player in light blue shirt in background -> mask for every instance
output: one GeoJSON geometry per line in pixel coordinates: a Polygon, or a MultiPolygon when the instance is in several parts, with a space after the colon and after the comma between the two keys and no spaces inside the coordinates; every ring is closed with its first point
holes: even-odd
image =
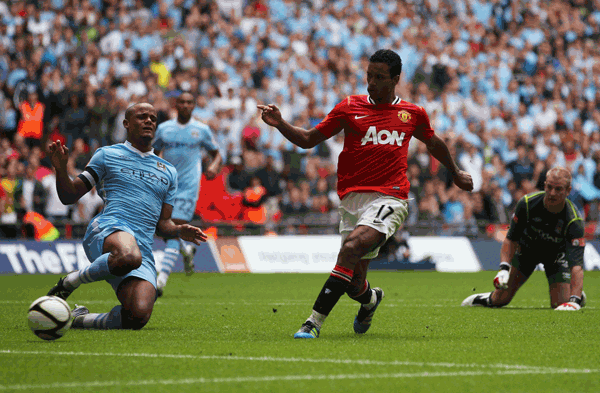
{"type": "MultiPolygon", "coordinates": [[[[199,194],[200,182],[202,174],[202,150],[206,150],[210,157],[210,161],[204,173],[207,179],[212,179],[218,174],[222,162],[222,158],[210,128],[206,125],[192,118],[192,114],[195,104],[195,97],[190,93],[184,92],[177,99],[176,103],[177,119],[170,120],[162,123],[158,126],[153,146],[158,154],[176,167],[178,176],[178,189],[174,200],[173,221],[178,224],[188,223],[192,220],[199,194]]],[[[182,253],[186,275],[192,274],[194,270],[194,264],[193,260],[196,250],[194,246],[185,244],[179,239],[171,239],[166,241],[166,247],[157,280],[157,286],[158,296],[162,296],[167,280],[180,253],[182,253]]]]}
{"type": "Polygon", "coordinates": [[[83,242],[85,252],[92,263],[81,270],[72,272],[62,278],[47,294],[65,299],[82,284],[105,280],[112,285],[120,304],[107,313],[91,314],[85,306],[77,306],[73,311],[73,327],[93,329],[141,329],[149,321],[156,297],[156,272],[152,250],[153,239],[155,232],[164,237],[171,238],[177,237],[199,244],[206,241],[206,236],[200,229],[187,224],[181,225],[175,224],[171,218],[177,187],[177,171],[171,164],[155,155],[151,146],[156,131],[157,113],[152,105],[140,102],[127,109],[123,123],[127,133],[127,142],[98,149],[83,172],[76,178],[72,180],[67,173],[68,149],[58,141],[49,146],[51,161],[56,171],[56,184],[59,197],[63,204],[73,204],[95,186],[103,199],[105,207],[89,224],[83,242]]]}

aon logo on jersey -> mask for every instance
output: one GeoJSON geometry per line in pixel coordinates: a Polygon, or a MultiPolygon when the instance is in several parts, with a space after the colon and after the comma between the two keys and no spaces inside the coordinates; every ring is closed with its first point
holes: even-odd
{"type": "Polygon", "coordinates": [[[405,131],[398,134],[398,131],[393,130],[391,132],[387,130],[382,130],[378,132],[377,131],[375,126],[370,126],[366,134],[361,140],[361,144],[363,147],[366,143],[371,142],[375,145],[380,144],[389,144],[401,146],[405,135],[405,131]]]}

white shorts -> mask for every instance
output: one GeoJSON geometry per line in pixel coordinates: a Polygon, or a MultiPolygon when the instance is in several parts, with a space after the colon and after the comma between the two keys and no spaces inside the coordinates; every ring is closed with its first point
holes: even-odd
{"type": "MultiPolygon", "coordinates": [[[[350,233],[359,225],[363,225],[368,226],[386,235],[386,240],[393,236],[408,216],[408,200],[403,200],[384,194],[375,192],[371,193],[359,193],[351,192],[343,198],[339,206],[340,224],[339,230],[342,236],[342,245],[350,233]]],[[[364,259],[371,259],[377,257],[379,252],[379,247],[376,248],[361,258],[364,259]]]]}

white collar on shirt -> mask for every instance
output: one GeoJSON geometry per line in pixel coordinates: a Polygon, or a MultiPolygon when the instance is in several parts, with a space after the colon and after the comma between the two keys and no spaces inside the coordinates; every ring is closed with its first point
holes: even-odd
{"type": "Polygon", "coordinates": [[[130,142],[126,140],[124,143],[125,146],[130,150],[138,154],[143,157],[154,155],[154,150],[153,147],[150,151],[146,152],[142,152],[133,146],[130,142]]]}
{"type": "MultiPolygon", "coordinates": [[[[391,103],[391,105],[395,105],[400,103],[401,99],[397,96],[395,96],[395,100],[391,103]]],[[[369,103],[375,105],[375,103],[371,98],[369,94],[368,99],[369,103]]]]}

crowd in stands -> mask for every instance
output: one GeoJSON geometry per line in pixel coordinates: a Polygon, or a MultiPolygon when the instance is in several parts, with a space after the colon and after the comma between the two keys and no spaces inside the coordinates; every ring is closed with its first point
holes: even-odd
{"type": "Polygon", "coordinates": [[[174,99],[184,90],[198,96],[193,116],[211,126],[227,163],[221,176],[211,181],[204,179],[196,213],[206,221],[247,220],[266,225],[284,224],[288,233],[302,231],[302,223],[334,223],[338,200],[335,188],[337,157],[343,146],[343,133],[310,150],[299,149],[261,121],[256,103],[277,103],[286,119],[307,129],[315,125],[347,94],[366,94],[366,67],[370,54],[380,47],[398,51],[404,63],[397,95],[424,107],[436,132],[446,141],[461,167],[472,174],[476,188],[469,194],[454,187],[444,167],[431,158],[422,143],[411,140],[408,173],[411,185],[409,225],[421,225],[441,234],[472,233],[480,222],[507,224],[517,201],[525,194],[542,188],[546,170],[555,165],[567,166],[573,173],[572,199],[590,223],[597,222],[600,180],[600,0],[242,0],[220,1],[196,0],[18,0],[0,3],[0,223],[15,223],[23,211],[37,211],[52,221],[68,219],[86,223],[101,206],[101,199],[94,193],[70,210],[56,198],[54,179],[45,151],[47,140],[61,139],[71,150],[70,171],[74,176],[81,171],[97,147],[125,141],[124,111],[132,102],[151,102],[159,112],[159,123],[174,116],[174,99]]]}

